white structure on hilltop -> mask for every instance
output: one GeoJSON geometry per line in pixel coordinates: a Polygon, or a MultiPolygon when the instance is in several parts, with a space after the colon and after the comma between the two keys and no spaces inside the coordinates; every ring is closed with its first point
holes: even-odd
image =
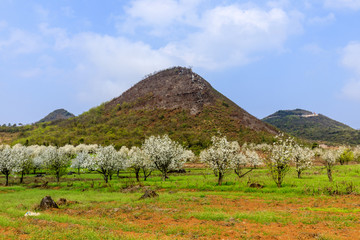
{"type": "Polygon", "coordinates": [[[318,114],[314,112],[311,114],[307,114],[301,115],[301,117],[305,117],[306,118],[310,117],[314,117],[318,116],[318,114]]]}

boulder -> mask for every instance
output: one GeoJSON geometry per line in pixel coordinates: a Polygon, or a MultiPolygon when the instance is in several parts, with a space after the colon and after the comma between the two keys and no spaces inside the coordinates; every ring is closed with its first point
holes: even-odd
{"type": "Polygon", "coordinates": [[[59,208],[55,201],[49,196],[47,196],[42,199],[40,204],[39,207],[40,210],[45,210],[51,208],[59,208]]]}
{"type": "Polygon", "coordinates": [[[144,194],[141,196],[139,200],[145,199],[148,198],[152,198],[160,196],[154,191],[149,189],[147,190],[146,190],[144,194]]]}

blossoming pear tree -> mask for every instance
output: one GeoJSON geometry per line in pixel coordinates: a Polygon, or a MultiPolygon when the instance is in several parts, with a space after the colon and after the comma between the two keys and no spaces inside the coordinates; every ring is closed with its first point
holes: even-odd
{"type": "Polygon", "coordinates": [[[176,142],[171,140],[167,135],[161,136],[151,136],[143,142],[142,148],[145,154],[149,156],[150,160],[158,170],[162,173],[162,178],[164,182],[168,177],[167,175],[169,170],[177,170],[183,167],[183,164],[189,159],[193,157],[192,151],[184,149],[180,144],[176,142]]]}
{"type": "Polygon", "coordinates": [[[222,185],[223,179],[225,175],[230,169],[234,168],[235,163],[237,160],[238,164],[236,165],[242,165],[245,159],[240,153],[240,147],[237,141],[229,142],[226,137],[221,137],[213,136],[211,140],[212,144],[208,149],[204,150],[200,153],[200,160],[204,163],[208,165],[212,170],[218,172],[218,185],[222,185]]]}

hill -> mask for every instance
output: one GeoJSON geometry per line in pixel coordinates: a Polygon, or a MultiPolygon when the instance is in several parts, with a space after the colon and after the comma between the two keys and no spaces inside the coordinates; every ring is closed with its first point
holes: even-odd
{"type": "Polygon", "coordinates": [[[281,110],[274,113],[263,119],[264,122],[271,124],[281,130],[294,136],[314,141],[319,141],[335,143],[346,144],[360,144],[360,131],[354,129],[346,125],[321,114],[312,113],[312,112],[300,109],[293,110],[281,110]]]}
{"type": "Polygon", "coordinates": [[[50,113],[45,117],[37,122],[38,123],[48,122],[52,121],[56,121],[66,119],[73,117],[75,117],[75,115],[69,112],[64,109],[58,109],[50,113]]]}
{"type": "Polygon", "coordinates": [[[148,76],[118,97],[97,107],[93,108],[77,117],[57,122],[45,123],[35,126],[33,130],[21,133],[16,142],[35,144],[50,144],[63,145],[67,143],[76,144],[84,143],[113,144],[117,147],[124,145],[130,146],[135,145],[140,145],[147,136],[161,134],[167,134],[173,139],[178,141],[193,150],[197,151],[208,146],[210,142],[211,136],[220,132],[233,140],[237,140],[241,143],[246,141],[259,142],[271,142],[277,130],[273,127],[263,122],[251,115],[214,89],[208,82],[188,68],[174,67],[148,76]]]}

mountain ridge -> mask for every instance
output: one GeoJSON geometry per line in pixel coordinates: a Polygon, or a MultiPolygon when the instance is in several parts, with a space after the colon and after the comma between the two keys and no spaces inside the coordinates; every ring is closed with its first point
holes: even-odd
{"type": "Polygon", "coordinates": [[[96,143],[104,145],[112,144],[118,147],[122,145],[140,145],[145,138],[151,135],[159,135],[166,134],[193,150],[205,149],[210,143],[211,136],[220,133],[240,142],[272,142],[274,135],[279,132],[276,128],[256,118],[247,112],[217,91],[204,79],[190,69],[181,67],[173,67],[156,73],[145,78],[117,97],[76,117],[54,123],[43,123],[24,133],[15,141],[20,143],[27,142],[31,144],[52,144],[56,145],[88,143],[96,143]]]}
{"type": "Polygon", "coordinates": [[[294,136],[313,141],[319,141],[336,143],[341,144],[360,144],[360,131],[354,129],[347,125],[332,119],[324,115],[301,109],[296,109],[292,110],[280,110],[262,119],[265,122],[271,124],[281,130],[294,136]]]}
{"type": "Polygon", "coordinates": [[[62,108],[61,109],[57,109],[53,111],[43,118],[37,122],[35,123],[39,123],[55,121],[67,119],[73,117],[75,117],[75,115],[62,108]]]}

